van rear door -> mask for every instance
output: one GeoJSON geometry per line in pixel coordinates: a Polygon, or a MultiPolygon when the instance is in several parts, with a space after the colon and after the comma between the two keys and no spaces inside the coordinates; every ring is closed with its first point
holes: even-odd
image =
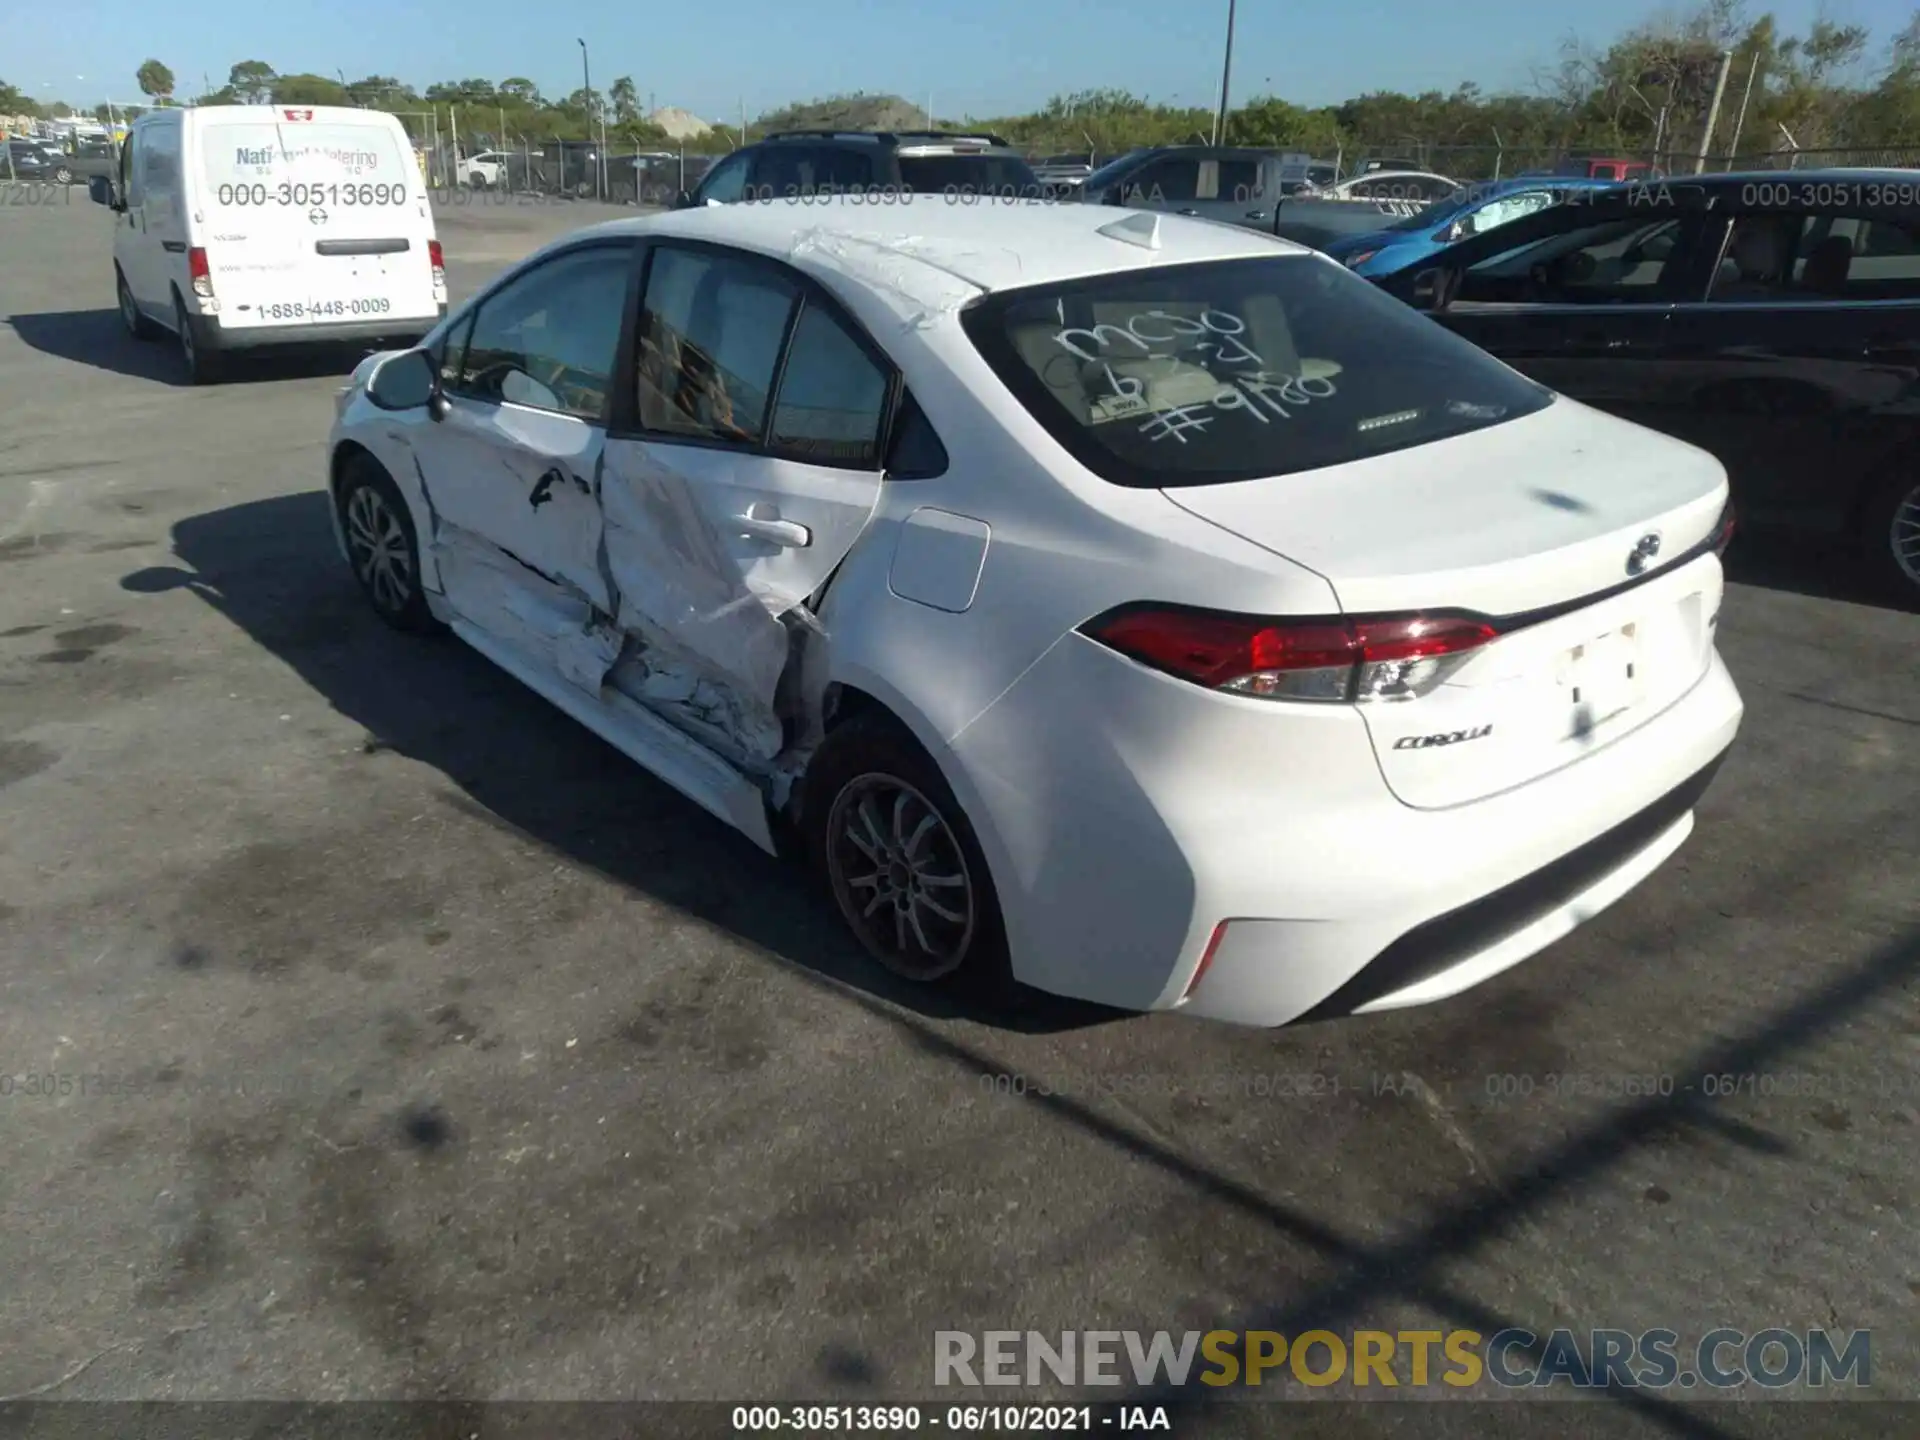
{"type": "Polygon", "coordinates": [[[433,250],[434,228],[418,167],[395,121],[365,113],[278,107],[228,118],[211,114],[197,132],[200,234],[223,329],[317,326],[395,321],[434,323],[445,295],[433,250]]]}

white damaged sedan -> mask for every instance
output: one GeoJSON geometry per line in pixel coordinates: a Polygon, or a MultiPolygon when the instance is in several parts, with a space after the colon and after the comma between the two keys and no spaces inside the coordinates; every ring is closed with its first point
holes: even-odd
{"type": "Polygon", "coordinates": [[[341,396],[328,474],[342,552],[380,616],[405,630],[450,631],[769,852],[796,836],[867,951],[910,980],[1011,978],[1058,995],[1264,1026],[1427,1002],[1453,995],[1536,953],[1632,890],[1680,846],[1743,713],[1714,643],[1731,515],[1724,471],[1708,454],[1552,394],[1317,254],[1230,227],[1096,206],[842,201],[698,208],[587,229],[545,248],[458,309],[415,351],[371,357],[341,396]]]}

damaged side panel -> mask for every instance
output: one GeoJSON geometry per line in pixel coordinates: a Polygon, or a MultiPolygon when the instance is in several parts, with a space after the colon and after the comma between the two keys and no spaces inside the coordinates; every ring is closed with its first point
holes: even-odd
{"type": "Polygon", "coordinates": [[[769,782],[778,803],[797,754],[817,731],[804,686],[795,682],[804,653],[825,640],[806,602],[851,550],[880,502],[880,474],[814,466],[722,449],[626,440],[609,441],[601,489],[608,568],[617,598],[616,624],[634,640],[608,681],[769,782]]]}
{"type": "Polygon", "coordinates": [[[432,528],[424,548],[462,635],[704,804],[747,828],[765,828],[718,772],[779,806],[820,734],[818,675],[824,672],[826,638],[808,604],[865,531],[880,500],[881,475],[705,447],[603,439],[603,431],[560,416],[461,415],[457,409],[419,445],[417,474],[432,528]],[[633,725],[642,710],[711,756],[708,770],[633,725]],[[539,432],[506,436],[502,424],[535,426],[539,432]]]}

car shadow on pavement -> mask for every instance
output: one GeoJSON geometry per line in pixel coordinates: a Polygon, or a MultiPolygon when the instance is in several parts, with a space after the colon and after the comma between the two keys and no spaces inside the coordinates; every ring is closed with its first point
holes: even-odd
{"type": "Polygon", "coordinates": [[[439,797],[448,808],[520,836],[845,987],[929,1017],[971,1019],[1032,1034],[1078,1029],[1122,1017],[1119,1012],[1026,991],[1004,1005],[898,981],[868,959],[845,929],[822,888],[796,863],[771,858],[456,639],[401,635],[382,625],[365,602],[334,544],[325,494],[314,492],[252,502],[182,520],[173,530],[174,552],[187,568],[157,566],[124,576],[121,588],[146,595],[187,587],[283,662],[365,732],[365,753],[394,752],[435,768],[452,782],[439,797]]]}
{"type": "MultiPolygon", "coordinates": [[[[15,314],[5,321],[26,345],[44,354],[109,372],[184,388],[189,385],[175,341],[165,334],[150,342],[137,341],[128,335],[118,309],[15,314]]],[[[332,346],[238,357],[220,381],[225,386],[338,374],[344,378],[367,351],[364,347],[332,346]]]]}

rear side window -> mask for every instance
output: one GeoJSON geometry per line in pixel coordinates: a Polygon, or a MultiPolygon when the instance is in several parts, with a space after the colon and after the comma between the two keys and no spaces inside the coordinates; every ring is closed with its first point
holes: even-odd
{"type": "Polygon", "coordinates": [[[753,168],[753,183],[756,199],[787,198],[868,188],[876,182],[872,152],[846,146],[779,144],[770,144],[759,152],[753,168]]]}
{"type": "Polygon", "coordinates": [[[817,303],[808,303],[796,324],[779,387],[769,440],[771,447],[811,463],[866,469],[878,468],[880,429],[889,396],[891,380],[833,314],[817,303]]]}
{"type": "Polygon", "coordinates": [[[1324,468],[1463,434],[1543,409],[1553,396],[1443,327],[1322,257],[1285,256],[1148,269],[995,295],[964,312],[963,324],[981,353],[1030,412],[1091,471],[1116,484],[1157,489],[1234,482],[1324,468]]]}
{"type": "Polygon", "coordinates": [[[915,194],[972,194],[987,193],[1022,196],[1040,195],[1041,185],[1031,167],[1019,156],[986,153],[942,155],[899,155],[898,162],[902,189],[915,194]]]}
{"type": "Polygon", "coordinates": [[[639,327],[636,363],[637,410],[642,428],[655,434],[697,440],[758,444],[764,437],[771,393],[798,291],[769,266],[704,251],[661,246],[650,261],[639,327]]]}
{"type": "Polygon", "coordinates": [[[405,153],[393,131],[381,125],[251,121],[209,125],[199,133],[199,158],[204,184],[201,202],[218,210],[295,208],[301,213],[394,209],[408,204],[418,169],[413,157],[405,153]]]}

